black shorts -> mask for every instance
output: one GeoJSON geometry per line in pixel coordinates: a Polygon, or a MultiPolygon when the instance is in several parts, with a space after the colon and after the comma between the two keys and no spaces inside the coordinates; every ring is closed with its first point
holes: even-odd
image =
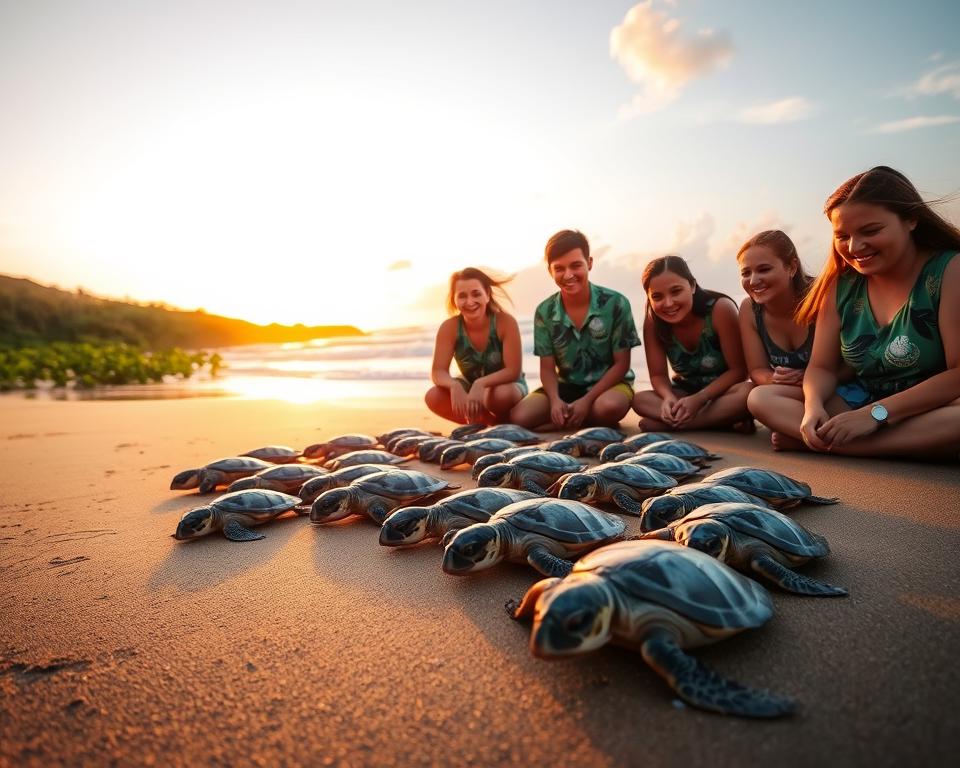
{"type": "MultiPolygon", "coordinates": [[[[569,383],[558,383],[558,393],[563,402],[570,403],[581,398],[589,391],[591,387],[569,383]]],[[[631,384],[625,381],[622,381],[610,389],[616,390],[619,389],[624,392],[628,400],[632,400],[633,394],[633,389],[631,384]]],[[[530,394],[539,394],[548,397],[543,387],[539,387],[530,394]]]]}

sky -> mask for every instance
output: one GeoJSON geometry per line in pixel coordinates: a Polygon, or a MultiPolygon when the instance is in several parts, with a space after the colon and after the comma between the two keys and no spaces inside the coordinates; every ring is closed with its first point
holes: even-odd
{"type": "Polygon", "coordinates": [[[589,236],[595,258],[592,280],[627,294],[639,316],[644,305],[639,273],[649,259],[669,252],[685,256],[700,284],[740,296],[735,255],[741,243],[760,229],[781,228],[792,237],[809,272],[822,266],[831,237],[822,202],[846,178],[880,163],[900,169],[953,222],[960,223],[960,9],[957,0],[807,0],[796,4],[763,0],[650,0],[641,3],[606,0],[137,0],[0,0],[0,272],[106,297],[163,303],[266,323],[353,324],[365,330],[441,322],[449,273],[469,265],[517,276],[507,289],[521,320],[555,289],[543,264],[543,244],[554,231],[574,227],[589,236]]]}

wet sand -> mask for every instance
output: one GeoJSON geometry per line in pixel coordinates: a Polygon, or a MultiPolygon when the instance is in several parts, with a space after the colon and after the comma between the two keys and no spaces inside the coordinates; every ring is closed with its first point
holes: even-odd
{"type": "MultiPolygon", "coordinates": [[[[218,535],[183,544],[169,537],[182,513],[212,497],[167,490],[175,472],[272,442],[300,447],[344,431],[377,432],[404,425],[450,429],[415,403],[365,400],[328,406],[235,400],[65,402],[0,399],[0,764],[423,765],[900,765],[945,765],[960,753],[960,669],[956,656],[960,643],[960,466],[772,453],[764,431],[754,436],[698,432],[691,437],[724,457],[712,469],[748,464],[775,469],[811,483],[816,494],[841,496],[839,506],[803,506],[794,517],[830,541],[833,554],[803,572],[849,588],[850,598],[815,600],[772,591],[777,614],[766,627],[696,652],[699,658],[733,679],[797,698],[799,714],[776,722],[747,721],[684,708],[636,654],[610,647],[574,660],[546,663],[529,655],[526,628],[509,620],[501,606],[539,578],[530,568],[506,565],[466,579],[444,575],[435,544],[397,552],[378,547],[376,526],[359,520],[315,528],[304,518],[281,519],[261,528],[266,540],[235,544],[218,535]]],[[[468,472],[442,473],[471,487],[468,472]]]]}

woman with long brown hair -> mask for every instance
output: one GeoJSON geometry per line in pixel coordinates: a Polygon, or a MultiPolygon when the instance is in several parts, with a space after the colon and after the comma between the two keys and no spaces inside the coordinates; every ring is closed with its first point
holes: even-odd
{"type": "Polygon", "coordinates": [[[811,358],[804,377],[802,401],[769,386],[755,388],[750,397],[754,411],[778,436],[780,449],[800,448],[854,455],[925,455],[933,457],[957,456],[960,446],[960,259],[954,258],[960,247],[960,230],[934,212],[903,173],[880,165],[846,181],[828,198],[824,210],[834,229],[830,258],[797,310],[797,321],[808,324],[816,321],[816,333],[811,358]],[[844,363],[851,367],[868,394],[866,404],[853,406],[837,394],[838,377],[844,363]]]}

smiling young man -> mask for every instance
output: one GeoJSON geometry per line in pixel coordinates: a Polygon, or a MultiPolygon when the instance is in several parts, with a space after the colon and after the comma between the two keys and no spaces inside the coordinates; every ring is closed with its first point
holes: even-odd
{"type": "Polygon", "coordinates": [[[577,429],[585,425],[615,426],[628,411],[632,400],[634,374],[630,367],[631,348],[640,345],[629,300],[620,293],[592,284],[589,280],[592,259],[587,238],[580,231],[564,230],[552,236],[546,244],[545,255],[548,271],[560,290],[538,305],[534,320],[534,352],[540,359],[541,386],[516,405],[511,412],[511,422],[530,428],[539,427],[577,429]]]}

